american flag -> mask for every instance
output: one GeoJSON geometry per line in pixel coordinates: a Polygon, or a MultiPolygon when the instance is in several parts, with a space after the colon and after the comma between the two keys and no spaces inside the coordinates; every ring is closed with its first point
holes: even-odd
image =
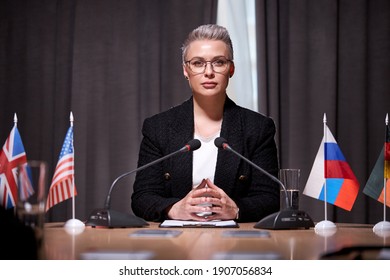
{"type": "Polygon", "coordinates": [[[59,160],[56,167],[49,191],[48,198],[47,196],[46,211],[53,206],[71,197],[74,189],[74,195],[78,195],[76,189],[74,185],[74,160],[73,137],[73,125],[68,130],[60,153],[59,160]]]}
{"type": "Polygon", "coordinates": [[[18,195],[17,176],[18,166],[22,165],[27,166],[27,159],[23,144],[18,130],[15,124],[0,153],[0,205],[7,209],[15,207],[18,199],[18,195]]]}

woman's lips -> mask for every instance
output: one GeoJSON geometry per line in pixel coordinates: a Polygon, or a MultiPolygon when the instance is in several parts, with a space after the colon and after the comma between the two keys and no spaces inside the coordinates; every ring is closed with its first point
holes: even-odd
{"type": "Polygon", "coordinates": [[[202,83],[202,86],[207,89],[215,88],[217,84],[218,83],[210,82],[204,82],[206,83],[202,83]]]}

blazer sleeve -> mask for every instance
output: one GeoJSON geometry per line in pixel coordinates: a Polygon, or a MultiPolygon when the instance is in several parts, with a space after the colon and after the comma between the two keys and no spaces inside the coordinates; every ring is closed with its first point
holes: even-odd
{"type": "MultiPolygon", "coordinates": [[[[158,163],[138,172],[137,172],[134,184],[131,204],[134,214],[147,220],[152,221],[160,221],[164,219],[164,212],[167,207],[179,201],[179,198],[168,197],[165,183],[166,179],[164,176],[164,163],[158,163]]],[[[168,153],[160,143],[166,142],[168,141],[164,141],[165,136],[160,133],[165,130],[159,125],[158,120],[149,118],[144,121],[142,130],[143,138],[141,142],[138,161],[138,167],[142,166],[146,164],[162,157],[168,153]]]]}
{"type": "MultiPolygon", "coordinates": [[[[259,170],[249,166],[247,168],[243,167],[243,173],[246,177],[246,193],[236,197],[236,203],[240,210],[240,222],[249,222],[258,221],[268,215],[278,211],[280,206],[280,189],[279,185],[266,175],[259,170]]],[[[244,148],[244,152],[249,159],[255,164],[277,178],[278,176],[278,161],[276,144],[274,138],[276,130],[273,120],[269,118],[264,118],[261,127],[255,135],[258,135],[253,137],[254,141],[250,141],[251,135],[247,141],[248,148],[244,148]]]]}
{"type": "MultiPolygon", "coordinates": [[[[161,221],[166,218],[165,213],[166,209],[184,197],[192,189],[192,153],[178,153],[171,157],[164,160],[141,171],[137,172],[133,187],[132,202],[132,209],[135,215],[150,221],[161,221]]],[[[140,147],[138,162],[138,167],[142,166],[178,150],[188,143],[189,140],[193,139],[193,131],[192,100],[190,99],[181,104],[166,111],[145,119],[142,129],[143,136],[140,147]]]]}

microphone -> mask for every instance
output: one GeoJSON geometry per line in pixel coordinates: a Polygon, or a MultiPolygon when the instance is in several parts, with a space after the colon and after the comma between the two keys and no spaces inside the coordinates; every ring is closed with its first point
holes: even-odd
{"type": "Polygon", "coordinates": [[[296,229],[303,228],[308,229],[315,226],[310,216],[306,213],[304,211],[292,209],[291,205],[291,201],[288,196],[287,191],[283,183],[278,179],[274,176],[255,164],[254,163],[231,148],[226,139],[219,137],[215,139],[214,143],[216,147],[229,151],[233,153],[242,159],[267,176],[279,185],[283,190],[285,194],[286,198],[286,204],[289,208],[269,215],[264,218],[255,224],[253,228],[264,229],[296,229]]]}
{"type": "Polygon", "coordinates": [[[104,208],[98,209],[93,210],[85,224],[88,226],[97,227],[121,228],[136,227],[141,227],[149,225],[145,220],[139,217],[133,215],[121,213],[111,209],[110,210],[111,194],[118,181],[132,174],[158,163],[179,153],[188,152],[196,150],[200,148],[201,142],[197,139],[192,139],[184,146],[180,149],[147,164],[125,173],[116,178],[112,183],[105,201],[104,208]]]}

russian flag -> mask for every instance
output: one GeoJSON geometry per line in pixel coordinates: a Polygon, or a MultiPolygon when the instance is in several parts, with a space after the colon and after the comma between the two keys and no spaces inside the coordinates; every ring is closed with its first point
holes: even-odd
{"type": "Polygon", "coordinates": [[[346,160],[342,152],[328,127],[325,124],[325,131],[326,135],[323,138],[303,193],[308,196],[327,202],[344,209],[350,211],[357,197],[359,190],[359,184],[354,174],[346,160]],[[326,188],[326,199],[325,196],[325,186],[326,188]]]}

